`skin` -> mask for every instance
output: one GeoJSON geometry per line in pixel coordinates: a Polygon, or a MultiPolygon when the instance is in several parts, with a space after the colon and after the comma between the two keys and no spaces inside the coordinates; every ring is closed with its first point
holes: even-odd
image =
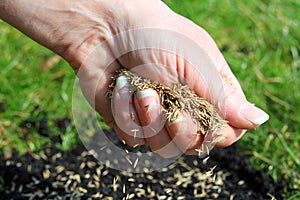
{"type": "MultiPolygon", "coordinates": [[[[166,123],[156,135],[144,138],[136,138],[132,135],[126,133],[123,128],[115,123],[117,118],[128,121],[128,113],[114,117],[111,108],[111,102],[105,95],[112,76],[117,69],[124,67],[129,69],[151,63],[157,65],[167,66],[167,70],[158,71],[150,67],[145,67],[144,75],[150,74],[162,77],[169,77],[169,81],[174,83],[185,82],[200,96],[208,97],[213,88],[204,84],[200,76],[190,76],[195,70],[190,63],[178,57],[179,52],[174,51],[171,56],[159,50],[149,51],[138,50],[127,53],[120,57],[115,58],[114,51],[125,51],[128,46],[139,42],[150,43],[155,41],[150,40],[147,34],[138,38],[125,31],[147,28],[166,30],[175,32],[194,42],[203,49],[213,62],[213,66],[223,81],[225,103],[222,108],[225,112],[224,118],[228,121],[228,125],[222,132],[223,140],[215,145],[221,147],[226,147],[237,141],[248,130],[256,128],[263,123],[268,120],[268,115],[263,111],[248,102],[236,78],[213,40],[207,32],[189,20],[175,13],[159,0],[117,0],[113,1],[109,0],[81,0],[75,1],[69,0],[61,1],[55,0],[51,1],[41,0],[1,0],[0,5],[0,18],[13,26],[37,42],[64,58],[74,70],[79,80],[83,93],[89,102],[104,118],[106,123],[115,129],[120,139],[125,140],[128,145],[146,144],[164,158],[174,156],[183,151],[188,154],[197,154],[196,150],[201,144],[204,138],[196,134],[195,124],[187,113],[181,113],[181,119],[170,124],[166,123]],[[111,40],[112,37],[121,34],[118,40],[111,40]],[[181,131],[180,127],[188,127],[181,131]],[[114,62],[108,63],[108,59],[114,62]]],[[[135,95],[133,103],[129,105],[130,112],[134,113],[136,123],[145,127],[161,117],[161,113],[156,109],[150,109],[160,105],[157,93],[151,96],[135,95]]],[[[116,90],[116,101],[122,101],[131,97],[127,86],[116,90]]],[[[143,136],[150,134],[144,129],[143,136]]],[[[182,48],[178,44],[177,49],[182,48]]]]}

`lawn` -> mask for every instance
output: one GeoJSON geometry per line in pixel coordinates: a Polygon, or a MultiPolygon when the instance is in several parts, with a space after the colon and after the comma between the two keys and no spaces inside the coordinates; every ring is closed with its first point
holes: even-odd
{"type": "MultiPolygon", "coordinates": [[[[299,187],[300,183],[300,153],[299,149],[300,141],[300,76],[300,20],[298,12],[300,6],[300,2],[296,0],[251,1],[241,0],[208,0],[204,1],[196,0],[185,1],[173,0],[164,0],[173,10],[200,25],[212,35],[241,84],[248,99],[266,111],[270,114],[270,120],[260,128],[248,132],[239,142],[243,149],[243,153],[249,156],[250,160],[257,169],[266,170],[276,181],[283,177],[290,180],[290,187],[299,191],[292,194],[286,194],[287,199],[295,199],[300,197],[299,187]]],[[[63,128],[64,134],[59,134],[57,123],[66,118],[72,119],[71,111],[74,74],[68,64],[48,50],[40,46],[5,23],[0,21],[0,151],[9,154],[14,147],[21,152],[32,151],[38,152],[52,141],[48,138],[59,137],[59,142],[55,145],[67,150],[78,143],[78,138],[72,120],[63,128]]]]}

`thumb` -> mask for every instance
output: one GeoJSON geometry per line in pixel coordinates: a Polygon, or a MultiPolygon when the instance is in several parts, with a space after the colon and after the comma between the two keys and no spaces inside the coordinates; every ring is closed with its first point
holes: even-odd
{"type": "Polygon", "coordinates": [[[248,102],[243,93],[241,93],[236,89],[231,86],[228,86],[225,92],[226,97],[225,98],[225,111],[226,109],[225,117],[231,126],[240,129],[253,129],[264,123],[269,119],[269,115],[259,108],[257,107],[253,104],[249,102],[248,102]]]}

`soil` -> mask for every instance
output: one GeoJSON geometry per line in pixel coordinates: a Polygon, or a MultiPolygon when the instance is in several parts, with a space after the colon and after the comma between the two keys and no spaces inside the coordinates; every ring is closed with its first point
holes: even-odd
{"type": "MultiPolygon", "coordinates": [[[[157,171],[146,173],[133,173],[118,171],[108,167],[95,159],[92,154],[85,149],[83,145],[78,145],[75,149],[68,151],[64,151],[51,147],[46,149],[38,155],[31,153],[20,155],[16,152],[9,158],[4,158],[4,155],[0,155],[0,199],[118,199],[244,199],[271,199],[272,196],[278,199],[283,199],[282,194],[283,189],[286,185],[285,180],[275,184],[273,179],[263,171],[255,170],[249,162],[248,158],[242,155],[239,146],[236,144],[228,148],[222,149],[213,149],[207,162],[204,164],[202,159],[196,156],[182,156],[169,166],[157,171]]],[[[116,139],[115,133],[110,130],[105,133],[116,139]]]]}

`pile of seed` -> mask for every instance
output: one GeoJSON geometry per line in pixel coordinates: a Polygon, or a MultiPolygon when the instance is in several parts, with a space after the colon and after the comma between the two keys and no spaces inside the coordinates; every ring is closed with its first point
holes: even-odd
{"type": "MultiPolygon", "coordinates": [[[[264,173],[253,169],[247,159],[238,155],[239,151],[236,146],[226,149],[215,149],[211,152],[209,160],[205,159],[206,164],[197,156],[182,156],[177,161],[166,167],[160,170],[147,173],[133,173],[117,171],[102,163],[96,160],[92,152],[87,151],[81,144],[76,149],[66,152],[53,148],[47,149],[40,154],[28,153],[22,156],[14,153],[11,158],[5,158],[0,154],[0,199],[7,199],[112,199],[214,199],[271,199],[267,194],[274,195],[280,200],[281,188],[277,188],[272,179],[264,173]]],[[[109,155],[112,152],[108,149],[103,149],[103,154],[109,155]]],[[[106,132],[106,134],[112,135],[116,138],[113,132],[106,132]]]]}
{"type": "Polygon", "coordinates": [[[108,92],[108,96],[112,96],[114,89],[116,85],[116,81],[118,77],[122,76],[126,77],[130,85],[134,87],[135,91],[148,89],[149,88],[155,90],[160,98],[161,104],[163,108],[163,113],[166,120],[170,122],[178,118],[180,114],[184,111],[190,114],[196,124],[197,124],[198,132],[204,135],[210,132],[213,134],[217,134],[219,129],[224,128],[228,121],[223,120],[217,112],[213,105],[212,105],[207,101],[203,98],[200,97],[192,90],[187,85],[177,84],[173,85],[173,89],[162,84],[140,76],[134,72],[123,69],[117,71],[115,75],[112,78],[112,82],[109,87],[108,92]]]}

